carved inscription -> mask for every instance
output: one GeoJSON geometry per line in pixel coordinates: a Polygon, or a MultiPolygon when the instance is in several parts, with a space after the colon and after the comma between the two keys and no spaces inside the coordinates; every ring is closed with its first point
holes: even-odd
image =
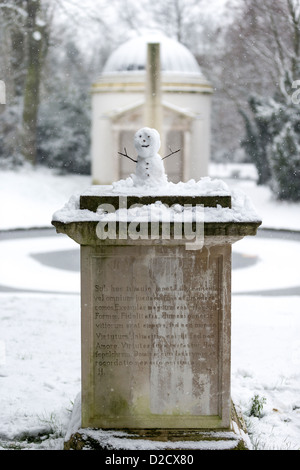
{"type": "Polygon", "coordinates": [[[110,380],[111,376],[125,373],[131,375],[133,382],[141,369],[152,385],[151,406],[155,413],[165,412],[168,407],[174,411],[179,405],[184,407],[184,400],[189,400],[188,413],[201,414],[205,408],[207,413],[218,412],[217,397],[214,401],[207,396],[218,392],[219,330],[219,267],[218,258],[212,258],[208,267],[207,261],[199,257],[195,262],[197,266],[193,266],[192,275],[190,258],[161,256],[144,260],[144,264],[137,259],[110,256],[93,258],[93,311],[94,371],[95,381],[110,380]],[[176,390],[168,402],[162,400],[161,393],[168,395],[169,387],[176,390]],[[196,404],[190,406],[191,397],[198,400],[196,404]]]}

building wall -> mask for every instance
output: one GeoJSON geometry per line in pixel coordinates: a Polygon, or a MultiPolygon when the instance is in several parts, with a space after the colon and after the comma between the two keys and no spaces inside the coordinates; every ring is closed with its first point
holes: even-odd
{"type": "MultiPolygon", "coordinates": [[[[128,109],[136,104],[141,103],[144,97],[144,93],[140,91],[125,91],[94,91],[92,95],[92,175],[94,184],[109,184],[121,178],[125,178],[135,171],[134,163],[124,157],[119,157],[118,152],[123,152],[125,146],[129,155],[135,158],[135,152],[133,144],[133,135],[140,127],[144,127],[144,111],[142,106],[138,106],[132,110],[128,109]]],[[[174,182],[187,180],[192,178],[197,179],[208,174],[208,165],[210,154],[210,112],[211,95],[207,93],[164,92],[162,98],[163,103],[170,106],[166,106],[163,113],[164,129],[160,154],[164,156],[170,153],[169,146],[173,150],[181,149],[180,154],[172,156],[165,160],[165,167],[170,180],[174,182]]]]}

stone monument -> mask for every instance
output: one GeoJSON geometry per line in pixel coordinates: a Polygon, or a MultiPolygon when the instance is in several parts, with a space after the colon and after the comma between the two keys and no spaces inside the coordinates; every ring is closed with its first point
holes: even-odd
{"type": "Polygon", "coordinates": [[[52,223],[60,233],[64,233],[81,245],[82,386],[78,407],[80,414],[77,428],[68,435],[69,448],[78,446],[80,432],[94,442],[96,429],[103,436],[104,430],[127,431],[129,437],[133,434],[141,439],[198,441],[200,448],[210,431],[224,431],[224,448],[235,448],[240,441],[227,434],[232,431],[232,406],[230,392],[231,282],[231,245],[247,235],[255,235],[261,222],[247,197],[240,193],[230,191],[224,182],[208,178],[176,184],[168,182],[161,165],[159,177],[160,184],[156,186],[152,175],[159,170],[150,151],[154,134],[150,128],[136,134],[146,131],[148,142],[136,143],[138,173],[108,186],[93,186],[79,196],[73,196],[63,209],[54,214],[52,223]],[[149,171],[153,172],[149,179],[151,184],[147,184],[149,171]]]}

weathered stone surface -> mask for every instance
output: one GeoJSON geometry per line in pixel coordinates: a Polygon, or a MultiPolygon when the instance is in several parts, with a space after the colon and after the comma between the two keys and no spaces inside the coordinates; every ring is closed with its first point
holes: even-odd
{"type": "Polygon", "coordinates": [[[230,424],[230,297],[231,245],[189,251],[183,246],[172,247],[166,246],[127,246],[81,247],[82,297],[82,394],[82,427],[119,428],[228,428],[230,424]]]}
{"type": "MultiPolygon", "coordinates": [[[[155,196],[130,195],[126,196],[126,207],[129,208],[133,205],[136,204],[146,205],[154,203],[158,200],[170,207],[174,204],[187,205],[185,204],[202,205],[205,207],[216,207],[219,205],[224,208],[226,207],[231,208],[231,195],[214,196],[206,195],[208,196],[201,195],[197,196],[173,195],[165,195],[155,196]]],[[[87,209],[91,211],[96,212],[99,205],[106,204],[111,204],[116,210],[120,208],[120,201],[124,200],[124,195],[123,198],[117,195],[101,195],[97,196],[93,195],[80,195],[80,209],[87,209]]]]}
{"type": "Polygon", "coordinates": [[[64,444],[64,450],[100,450],[104,451],[111,450],[172,450],[198,451],[209,450],[251,450],[252,447],[244,421],[237,412],[233,402],[231,410],[232,416],[231,427],[227,430],[201,430],[187,429],[183,430],[165,429],[145,429],[125,430],[121,432],[116,430],[104,431],[106,430],[88,428],[84,429],[79,426],[72,434],[67,435],[64,444]]]}
{"type": "MultiPolygon", "coordinates": [[[[256,235],[257,229],[262,223],[256,221],[254,222],[216,222],[204,223],[204,229],[205,245],[219,245],[225,243],[233,243],[239,240],[245,236],[252,236],[256,235]]],[[[58,233],[64,233],[81,245],[99,246],[108,245],[125,245],[124,239],[110,239],[100,240],[97,235],[97,227],[98,221],[76,221],[69,223],[65,223],[58,221],[51,221],[58,233]]],[[[174,240],[173,236],[174,230],[174,225],[170,223],[170,240],[167,241],[171,245],[186,244],[186,239],[174,240]]],[[[149,240],[140,240],[139,244],[152,245],[162,244],[162,239],[153,239],[149,236],[149,240]]],[[[127,245],[137,245],[136,241],[129,238],[125,241],[127,245]]],[[[116,226],[116,232],[119,233],[119,224],[117,221],[116,226]]],[[[159,226],[160,233],[162,229],[162,222],[159,226]]],[[[150,235],[151,225],[149,222],[149,233],[150,235]]],[[[191,229],[195,230],[194,225],[191,229]]]]}
{"type": "MultiPolygon", "coordinates": [[[[143,239],[137,229],[136,237],[131,237],[130,222],[115,221],[115,237],[99,238],[99,214],[95,213],[100,203],[112,204],[115,211],[117,200],[105,200],[86,194],[80,201],[81,210],[76,207],[71,217],[59,218],[52,222],[58,232],[64,233],[81,245],[82,388],[80,426],[67,440],[64,448],[113,448],[106,437],[117,431],[129,439],[146,439],[169,442],[187,440],[201,442],[200,448],[244,448],[243,440],[234,435],[232,425],[236,420],[236,412],[233,419],[230,395],[231,285],[231,244],[247,235],[255,235],[260,222],[255,216],[244,217],[230,208],[230,200],[224,201],[227,217],[222,218],[222,208],[208,209],[206,213],[214,216],[205,218],[195,245],[187,247],[187,238],[179,236],[175,223],[168,223],[169,236],[165,237],[163,222],[156,223],[157,237],[152,237],[151,221],[144,223],[143,239]]],[[[176,196],[175,200],[165,199],[166,204],[199,204],[200,200],[193,198],[186,200],[176,196]]],[[[210,206],[214,203],[221,205],[217,198],[201,202],[210,206]]],[[[189,222],[192,233],[197,233],[197,222],[189,222]]],[[[148,198],[137,201],[142,204],[154,202],[148,198]]],[[[135,197],[126,201],[127,207],[135,201],[135,197]]]]}

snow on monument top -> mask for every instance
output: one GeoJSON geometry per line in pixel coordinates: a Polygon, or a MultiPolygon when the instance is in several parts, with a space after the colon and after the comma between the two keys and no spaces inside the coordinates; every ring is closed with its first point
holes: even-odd
{"type": "MultiPolygon", "coordinates": [[[[126,215],[126,221],[137,216],[141,219],[150,217],[147,204],[140,208],[118,209],[113,214],[85,209],[80,209],[80,196],[92,196],[103,197],[111,195],[118,196],[150,196],[155,197],[156,202],[150,204],[157,214],[157,218],[161,220],[165,218],[169,220],[170,212],[182,212],[183,207],[175,203],[175,209],[166,207],[160,202],[160,197],[165,196],[201,196],[231,196],[232,207],[221,207],[218,203],[217,207],[205,207],[205,222],[247,222],[260,220],[249,198],[242,191],[231,191],[224,181],[217,179],[213,180],[209,177],[203,177],[197,182],[192,179],[187,182],[172,183],[168,181],[163,164],[163,159],[158,153],[161,144],[159,132],[153,128],[144,127],[135,132],[134,143],[137,154],[136,160],[127,155],[126,150],[123,156],[132,159],[136,164],[136,172],[126,179],[120,180],[109,185],[97,185],[91,187],[79,195],[74,195],[64,207],[53,215],[53,220],[68,223],[72,221],[91,221],[115,218],[121,220],[126,215]]],[[[191,211],[191,222],[195,214],[191,211]]]]}

